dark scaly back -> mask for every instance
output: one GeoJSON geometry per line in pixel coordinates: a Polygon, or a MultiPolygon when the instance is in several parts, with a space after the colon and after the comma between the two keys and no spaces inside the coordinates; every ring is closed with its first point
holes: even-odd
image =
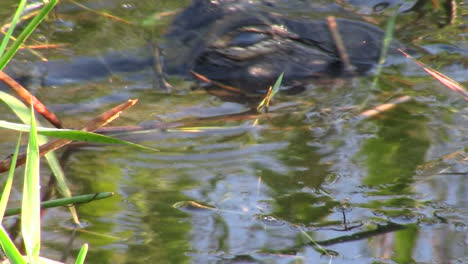
{"type": "MultiPolygon", "coordinates": [[[[283,84],[296,83],[324,77],[338,77],[350,74],[344,68],[325,19],[293,18],[279,12],[273,12],[274,4],[264,8],[267,1],[218,0],[220,1],[196,0],[190,6],[177,16],[171,29],[166,35],[168,47],[165,58],[166,72],[187,75],[192,70],[212,80],[250,92],[260,92],[272,84],[280,73],[284,72],[283,84]]],[[[378,62],[383,35],[382,30],[370,24],[356,20],[337,18],[338,29],[356,74],[363,74],[378,62]]],[[[390,48],[393,53],[400,45],[395,41],[390,48]]]]}

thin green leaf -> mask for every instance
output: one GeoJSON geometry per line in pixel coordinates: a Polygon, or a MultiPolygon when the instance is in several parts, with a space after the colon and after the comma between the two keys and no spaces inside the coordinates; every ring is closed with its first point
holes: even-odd
{"type": "MultiPolygon", "coordinates": [[[[67,197],[71,197],[71,192],[66,183],[65,177],[62,169],[54,152],[49,152],[45,154],[45,157],[48,162],[48,164],[51,169],[54,176],[57,181],[58,190],[62,196],[67,197]]],[[[14,97],[4,92],[0,91],[0,98],[20,119],[24,123],[28,123],[29,117],[29,113],[28,109],[21,101],[14,97]]],[[[79,224],[78,216],[74,207],[69,207],[71,213],[75,223],[79,224]]],[[[39,135],[38,138],[40,144],[42,145],[48,142],[46,136],[39,135]]],[[[150,149],[154,151],[154,149],[150,149]]],[[[39,122],[36,123],[39,124],[39,122]]]]}
{"type": "Polygon", "coordinates": [[[0,223],[2,222],[9,198],[10,193],[13,180],[13,178],[16,166],[17,156],[18,158],[19,149],[21,141],[21,132],[20,132],[13,156],[11,159],[11,163],[6,182],[1,196],[0,205],[0,223]]]}
{"type": "Polygon", "coordinates": [[[269,90],[266,95],[262,100],[257,107],[257,111],[260,111],[262,108],[267,107],[268,107],[271,100],[274,96],[278,93],[281,86],[282,81],[284,74],[285,73],[281,73],[277,79],[275,83],[269,90]]]}
{"type": "Polygon", "coordinates": [[[0,70],[2,70],[11,59],[17,51],[22,44],[30,35],[40,23],[47,15],[50,12],[57,2],[57,0],[50,0],[40,11],[27,25],[5,53],[0,59],[0,70]]]}
{"type": "Polygon", "coordinates": [[[282,81],[284,74],[285,73],[281,73],[277,79],[274,85],[273,86],[271,94],[271,98],[272,98],[278,93],[281,86],[282,81]]]}
{"type": "Polygon", "coordinates": [[[1,247],[3,251],[7,257],[11,264],[26,264],[26,262],[23,258],[5,230],[3,226],[0,223],[0,241],[1,247]]]}
{"type": "MultiPolygon", "coordinates": [[[[59,129],[53,128],[37,127],[38,134],[46,136],[71,140],[106,144],[123,144],[142,149],[154,151],[158,151],[158,150],[147,147],[134,143],[126,141],[103,135],[95,133],[75,130],[67,129],[59,129]]],[[[0,127],[20,131],[29,131],[29,126],[27,125],[9,122],[8,121],[0,120],[0,127]]]]}
{"type": "Polygon", "coordinates": [[[29,111],[25,104],[19,100],[15,97],[5,92],[1,91],[0,92],[0,100],[4,102],[21,120],[24,124],[29,122],[29,111]]]}
{"type": "MultiPolygon", "coordinates": [[[[13,56],[19,47],[34,29],[52,8],[56,4],[57,0],[52,0],[43,8],[39,15],[34,18],[20,35],[19,37],[9,50],[7,56],[0,56],[0,69],[2,69],[13,56]]],[[[61,194],[66,197],[71,197],[71,192],[66,184],[64,175],[56,156],[52,151],[44,155],[51,169],[53,174],[57,181],[58,185],[58,189],[61,194]]],[[[26,124],[30,118],[28,108],[18,99],[0,90],[0,101],[2,101],[26,124]]],[[[76,223],[79,223],[78,217],[76,211],[73,207],[70,207],[71,214],[76,223]]],[[[46,143],[47,141],[46,137],[42,136],[38,136],[38,140],[41,145],[46,143]]],[[[10,36],[4,36],[3,41],[7,42],[10,36]]],[[[11,30],[13,28],[14,24],[12,20],[11,30]]],[[[17,9],[17,13],[21,12],[17,9]]]]}
{"type": "MultiPolygon", "coordinates": [[[[18,117],[22,122],[26,124],[29,123],[30,117],[30,111],[26,105],[15,97],[8,94],[4,92],[0,91],[0,100],[4,102],[18,117]]],[[[48,139],[44,136],[38,136],[38,141],[40,145],[47,143],[48,139]]],[[[30,128],[28,125],[26,130],[23,130],[28,132],[30,128]]],[[[37,125],[41,125],[40,124],[37,120],[37,125]]]]}
{"type": "Polygon", "coordinates": [[[393,34],[398,14],[398,8],[395,8],[394,12],[387,22],[384,34],[384,38],[382,43],[381,52],[379,59],[379,65],[381,69],[383,67],[382,66],[385,62],[387,56],[388,50],[389,47],[393,39],[393,34]]]}
{"type": "Polygon", "coordinates": [[[12,19],[9,27],[3,38],[1,43],[0,44],[0,58],[1,58],[13,33],[14,30],[21,15],[27,2],[26,0],[20,0],[20,1],[14,15],[12,19]]]}
{"type": "MultiPolygon", "coordinates": [[[[72,205],[93,202],[91,201],[107,198],[113,196],[114,193],[110,192],[105,192],[101,193],[91,194],[84,195],[74,196],[67,198],[63,198],[46,201],[40,203],[41,209],[72,205]]],[[[22,211],[21,208],[14,208],[10,209],[6,209],[5,216],[10,216],[19,214],[22,211]]]]}
{"type": "MultiPolygon", "coordinates": [[[[45,153],[45,157],[48,162],[48,164],[51,169],[53,174],[57,181],[58,190],[61,195],[65,197],[71,197],[71,192],[68,187],[66,183],[65,177],[60,165],[56,156],[53,152],[45,153]]],[[[0,98],[20,119],[23,123],[27,123],[29,119],[29,113],[28,109],[21,101],[14,97],[4,92],[0,91],[0,98]]],[[[75,209],[72,207],[70,207],[70,211],[74,220],[77,224],[79,223],[78,216],[75,209]]],[[[38,136],[38,140],[41,145],[47,143],[48,139],[44,136],[38,136]]],[[[29,127],[28,125],[26,131],[29,131],[29,127]]],[[[39,122],[36,123],[39,125],[39,122]]]]}
{"type": "Polygon", "coordinates": [[[30,112],[31,119],[30,122],[30,131],[28,144],[24,179],[22,203],[21,224],[21,229],[25,246],[25,250],[30,263],[37,263],[39,255],[40,245],[40,221],[41,223],[40,214],[40,200],[39,161],[39,154],[34,113],[33,107],[31,107],[30,112]]]}
{"type": "MultiPolygon", "coordinates": [[[[58,192],[64,197],[68,198],[72,196],[71,190],[68,187],[66,182],[65,175],[59,162],[54,152],[49,152],[44,155],[44,156],[48,162],[49,167],[51,170],[56,179],[58,192]]],[[[80,223],[77,211],[76,211],[75,207],[71,206],[70,205],[69,209],[75,224],[80,224],[80,223]]]]}
{"type": "Polygon", "coordinates": [[[77,258],[75,262],[75,264],[83,264],[86,257],[86,256],[88,249],[88,245],[86,242],[81,248],[77,257],[77,258]]]}
{"type": "MultiPolygon", "coordinates": [[[[384,34],[384,38],[382,42],[381,52],[379,58],[378,63],[376,67],[376,72],[372,82],[370,90],[373,91],[376,89],[382,70],[384,64],[386,59],[389,47],[393,39],[393,34],[398,14],[398,8],[394,8],[394,12],[387,22],[384,34]]],[[[370,98],[370,93],[360,105],[360,110],[364,109],[367,105],[368,101],[370,98]]]]}

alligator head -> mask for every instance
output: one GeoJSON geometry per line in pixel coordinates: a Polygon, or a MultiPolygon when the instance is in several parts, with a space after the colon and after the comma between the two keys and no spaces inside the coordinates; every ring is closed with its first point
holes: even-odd
{"type": "MultiPolygon", "coordinates": [[[[170,30],[165,34],[166,44],[164,51],[165,71],[170,74],[188,75],[192,71],[202,75],[211,80],[249,92],[261,92],[273,83],[280,74],[284,73],[284,84],[326,77],[337,77],[351,73],[344,66],[328,25],[324,19],[305,19],[291,18],[278,12],[271,12],[276,1],[270,0],[193,0],[191,5],[176,16],[170,30]]],[[[338,31],[355,75],[367,72],[378,60],[382,43],[383,33],[379,28],[361,21],[345,19],[336,19],[338,31]]],[[[395,42],[391,44],[391,49],[395,49],[400,45],[395,42]]]]}

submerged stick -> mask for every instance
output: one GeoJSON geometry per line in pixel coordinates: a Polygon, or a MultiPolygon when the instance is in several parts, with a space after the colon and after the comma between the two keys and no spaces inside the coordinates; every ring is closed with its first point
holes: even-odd
{"type": "Polygon", "coordinates": [[[348,73],[353,74],[355,71],[355,67],[351,64],[348,53],[347,54],[346,48],[339,32],[335,17],[331,16],[328,16],[326,20],[327,20],[327,24],[329,28],[331,35],[336,46],[337,51],[341,61],[343,62],[345,72],[348,73]]]}

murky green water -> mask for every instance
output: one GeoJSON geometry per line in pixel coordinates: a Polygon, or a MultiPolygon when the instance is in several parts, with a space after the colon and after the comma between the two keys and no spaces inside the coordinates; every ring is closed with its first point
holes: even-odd
{"type": "MultiPolygon", "coordinates": [[[[379,85],[380,93],[373,93],[369,104],[378,105],[408,94],[413,99],[376,117],[364,120],[357,118],[358,107],[368,95],[373,76],[344,80],[330,84],[318,84],[300,95],[280,95],[276,97],[268,115],[252,116],[243,113],[249,109],[246,103],[224,101],[201,90],[191,91],[188,83],[171,79],[176,89],[169,94],[153,89],[151,72],[120,74],[96,82],[33,88],[34,93],[70,126],[79,126],[96,115],[129,98],[140,98],[138,104],[111,125],[129,125],[163,123],[176,124],[174,129],[154,129],[119,136],[159,149],[161,152],[148,152],[121,146],[84,146],[67,151],[63,158],[65,172],[75,194],[112,191],[117,194],[113,198],[79,206],[80,217],[90,225],[73,235],[67,224],[70,219],[66,209],[49,210],[44,217],[43,255],[57,259],[66,251],[69,239],[73,237],[70,263],[83,242],[91,244],[87,263],[465,263],[467,188],[468,107],[461,97],[449,91],[408,61],[400,58],[402,62],[386,67],[379,85]],[[336,257],[322,256],[315,243],[340,254],[336,257]]],[[[52,19],[44,24],[33,38],[67,45],[52,51],[40,51],[43,56],[56,59],[84,55],[100,55],[115,50],[121,51],[143,46],[148,39],[158,40],[171,19],[170,15],[156,21],[150,30],[113,20],[64,2],[52,19]]],[[[425,16],[420,18],[414,13],[401,14],[397,23],[397,37],[404,43],[424,48],[430,52],[421,54],[422,61],[466,85],[466,25],[466,18],[460,18],[455,25],[440,27],[444,17],[443,11],[424,10],[425,16]]],[[[188,1],[108,1],[79,1],[99,12],[105,12],[133,22],[148,21],[150,16],[183,8],[188,1]]],[[[0,152],[4,157],[12,150],[16,134],[1,130],[0,152]]],[[[9,17],[12,0],[0,3],[1,18],[9,17]]],[[[8,109],[0,105],[0,119],[15,120],[8,109]]],[[[368,16],[384,25],[387,12],[368,16]]]]}

